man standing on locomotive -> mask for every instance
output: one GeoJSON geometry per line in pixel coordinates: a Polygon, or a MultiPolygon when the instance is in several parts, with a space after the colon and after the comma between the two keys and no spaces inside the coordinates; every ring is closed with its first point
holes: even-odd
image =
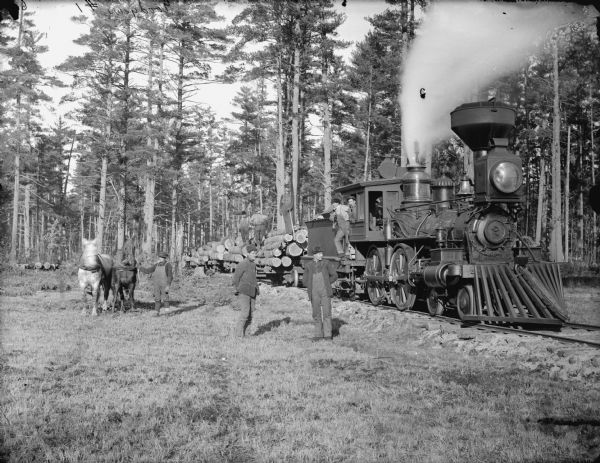
{"type": "Polygon", "coordinates": [[[327,261],[323,261],[323,253],[317,245],[312,251],[313,255],[313,260],[306,265],[303,277],[303,284],[307,288],[308,296],[312,306],[312,312],[314,323],[314,334],[313,341],[332,339],[332,313],[331,298],[333,295],[332,283],[337,279],[337,272],[333,265],[327,261]]]}
{"type": "Polygon", "coordinates": [[[348,205],[343,205],[341,199],[337,197],[332,200],[331,206],[326,209],[322,214],[329,214],[333,213],[333,227],[337,229],[334,240],[338,257],[343,257],[349,243],[350,227],[350,222],[355,218],[355,200],[351,196],[348,200],[348,205]]]}

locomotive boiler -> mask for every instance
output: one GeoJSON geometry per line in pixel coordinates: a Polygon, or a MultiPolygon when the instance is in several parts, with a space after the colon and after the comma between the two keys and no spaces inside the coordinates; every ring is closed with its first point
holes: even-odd
{"type": "Polygon", "coordinates": [[[381,179],[356,183],[338,188],[336,194],[356,197],[356,220],[351,226],[349,252],[342,258],[336,257],[331,220],[318,219],[307,222],[309,246],[320,246],[328,258],[338,262],[338,279],[335,289],[340,296],[366,295],[373,304],[389,303],[401,310],[411,309],[420,300],[432,315],[440,315],[446,311],[455,311],[462,320],[499,323],[560,325],[567,320],[559,264],[542,261],[540,248],[518,233],[517,224],[523,200],[523,178],[520,158],[509,150],[509,138],[514,129],[515,111],[507,105],[494,102],[478,102],[460,105],[451,114],[451,128],[473,152],[474,182],[465,176],[456,184],[446,176],[432,180],[421,166],[399,167],[387,158],[380,167],[381,179]]]}

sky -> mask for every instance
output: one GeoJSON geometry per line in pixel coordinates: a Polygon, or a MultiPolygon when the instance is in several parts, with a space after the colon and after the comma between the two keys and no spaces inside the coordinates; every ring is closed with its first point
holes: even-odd
{"type": "MultiPolygon", "coordinates": [[[[33,19],[37,28],[44,36],[45,45],[49,46],[49,51],[40,56],[41,65],[50,69],[64,61],[68,56],[80,54],[83,49],[72,42],[86,31],[86,26],[74,23],[70,18],[83,13],[91,16],[90,9],[86,2],[91,0],[27,0],[27,11],[35,13],[33,19]]],[[[356,43],[361,41],[369,31],[370,25],[365,18],[382,12],[389,6],[382,0],[346,0],[346,6],[342,6],[342,0],[334,0],[335,8],[346,15],[346,20],[339,29],[339,38],[353,43],[342,54],[347,61],[356,43]]],[[[195,102],[211,106],[218,118],[229,118],[234,108],[231,101],[243,84],[238,82],[233,84],[206,84],[201,87],[201,92],[194,98],[195,102]]],[[[215,10],[229,21],[244,8],[244,2],[229,2],[219,1],[216,6],[215,10]]],[[[54,90],[51,94],[55,101],[47,106],[42,112],[45,122],[52,126],[60,114],[56,109],[60,98],[64,92],[54,90]]],[[[67,77],[57,73],[58,78],[67,77]]]]}

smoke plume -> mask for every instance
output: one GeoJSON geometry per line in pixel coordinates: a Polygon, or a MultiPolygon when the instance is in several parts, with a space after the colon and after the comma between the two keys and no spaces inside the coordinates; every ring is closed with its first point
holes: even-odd
{"type": "Polygon", "coordinates": [[[461,103],[480,100],[479,92],[496,79],[518,69],[556,27],[583,19],[585,9],[576,5],[564,3],[512,3],[465,1],[455,2],[447,1],[433,4],[427,12],[408,55],[402,80],[401,102],[404,146],[408,155],[409,164],[423,163],[430,154],[431,145],[450,135],[450,112],[461,103]]]}

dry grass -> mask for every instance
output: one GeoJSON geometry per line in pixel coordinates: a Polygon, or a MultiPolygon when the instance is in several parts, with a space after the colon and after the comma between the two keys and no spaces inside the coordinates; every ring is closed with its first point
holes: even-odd
{"type": "Polygon", "coordinates": [[[399,323],[376,333],[355,320],[335,320],[340,332],[333,343],[312,343],[309,305],[303,292],[287,288],[263,288],[250,338],[238,340],[230,336],[238,313],[231,308],[230,277],[221,275],[206,279],[186,280],[173,285],[173,296],[180,308],[171,316],[153,317],[146,279],[137,294],[141,302],[137,311],[117,315],[81,316],[78,292],[42,292],[32,296],[4,297],[0,306],[3,384],[0,400],[4,456],[8,461],[271,462],[579,462],[591,461],[600,451],[600,385],[596,382],[566,382],[550,379],[543,372],[520,369],[512,359],[461,353],[454,349],[432,349],[407,324],[399,323]]]}
{"type": "Polygon", "coordinates": [[[600,325],[600,287],[594,286],[586,286],[582,287],[565,287],[565,298],[570,318],[572,322],[600,325]]]}

